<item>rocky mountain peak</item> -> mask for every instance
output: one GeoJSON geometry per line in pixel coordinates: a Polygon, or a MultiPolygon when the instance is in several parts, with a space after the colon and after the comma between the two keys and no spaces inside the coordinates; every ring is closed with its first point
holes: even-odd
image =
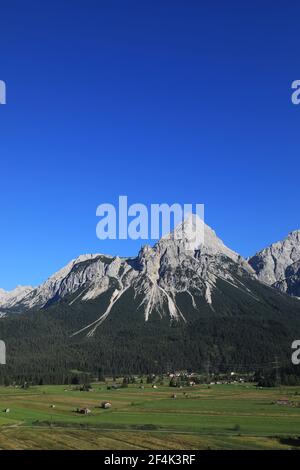
{"type": "MultiPolygon", "coordinates": [[[[93,334],[98,326],[105,320],[116,304],[120,302],[125,293],[134,292],[134,299],[140,299],[139,309],[143,309],[146,322],[153,311],[162,316],[167,314],[174,320],[184,319],[184,315],[178,302],[179,295],[187,295],[191,300],[193,309],[197,309],[197,298],[200,298],[214,310],[214,298],[220,290],[220,285],[230,286],[248,297],[252,295],[247,285],[250,279],[257,278],[253,269],[261,264],[263,272],[265,258],[269,263],[266,272],[272,274],[276,282],[274,271],[274,252],[279,260],[276,265],[277,269],[287,260],[286,267],[300,257],[300,250],[298,240],[300,231],[292,232],[285,241],[273,245],[257,256],[256,263],[251,259],[251,265],[237,253],[226,246],[213,230],[196,215],[190,215],[187,219],[176,227],[170,234],[163,237],[153,247],[146,245],[142,248],[136,258],[123,258],[97,254],[82,255],[73,260],[35,289],[25,288],[13,293],[8,298],[7,293],[0,291],[0,302],[1,312],[18,312],[33,309],[45,308],[66,298],[70,305],[98,300],[104,293],[109,300],[107,306],[92,326],[88,325],[81,330],[93,334]]],[[[295,278],[298,274],[298,268],[296,264],[290,274],[295,278]]]]}
{"type": "Polygon", "coordinates": [[[300,260],[300,230],[296,230],[291,232],[290,232],[286,238],[273,244],[257,253],[257,254],[249,259],[249,263],[256,272],[258,277],[261,281],[274,286],[276,283],[284,281],[288,276],[288,268],[298,261],[300,260]]]}
{"type": "Polygon", "coordinates": [[[226,246],[221,239],[217,236],[215,231],[210,227],[196,214],[189,214],[187,218],[174,229],[171,233],[166,235],[158,242],[157,246],[160,251],[162,251],[166,248],[171,247],[175,252],[179,253],[183,252],[192,256],[197,251],[203,254],[218,255],[222,254],[237,262],[240,257],[238,254],[226,246]]]}
{"type": "Polygon", "coordinates": [[[17,286],[16,288],[10,291],[6,291],[2,289],[0,289],[0,308],[4,307],[9,307],[14,304],[15,300],[17,302],[22,299],[28,294],[34,290],[34,288],[30,286],[17,286]]]}

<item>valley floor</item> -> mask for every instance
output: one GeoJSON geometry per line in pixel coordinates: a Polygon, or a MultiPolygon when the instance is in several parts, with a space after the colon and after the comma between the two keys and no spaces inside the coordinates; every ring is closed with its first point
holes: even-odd
{"type": "Polygon", "coordinates": [[[158,450],[235,449],[291,449],[300,448],[300,387],[284,387],[272,389],[258,389],[253,384],[206,385],[177,389],[158,385],[157,390],[146,384],[143,390],[136,384],[115,390],[107,390],[107,385],[97,383],[89,393],[62,386],[45,386],[31,387],[26,390],[10,387],[0,387],[0,449],[98,449],[113,450],[154,449],[158,450]],[[76,408],[88,407],[92,412],[87,415],[76,414],[76,408]],[[112,408],[105,410],[99,406],[104,399],[112,402],[112,408]]]}

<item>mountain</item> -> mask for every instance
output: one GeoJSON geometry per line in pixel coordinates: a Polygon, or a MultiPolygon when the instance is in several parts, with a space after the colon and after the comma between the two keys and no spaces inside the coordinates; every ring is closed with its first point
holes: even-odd
{"type": "Polygon", "coordinates": [[[100,254],[90,255],[81,255],[52,276],[44,283],[35,289],[29,288],[18,288],[0,300],[0,306],[3,312],[11,313],[38,308],[44,308],[60,300],[69,295],[78,294],[72,301],[70,305],[76,302],[85,302],[97,298],[103,294],[110,291],[110,302],[107,309],[102,316],[102,321],[107,317],[113,306],[129,288],[133,288],[136,295],[141,295],[145,318],[146,322],[153,311],[156,307],[162,316],[166,310],[171,319],[184,319],[184,315],[180,311],[176,302],[176,295],[183,292],[189,294],[194,304],[193,289],[198,290],[205,299],[208,304],[212,304],[212,292],[216,285],[217,278],[222,278],[238,288],[242,288],[241,284],[231,275],[228,263],[236,263],[242,272],[254,275],[254,271],[242,257],[225,246],[212,229],[206,225],[196,216],[190,216],[187,220],[178,226],[173,233],[162,238],[154,247],[144,246],[136,259],[123,259],[100,254]],[[196,230],[202,230],[204,235],[204,241],[196,247],[193,237],[196,230]]]}
{"type": "Polygon", "coordinates": [[[29,286],[17,286],[14,290],[10,291],[6,291],[2,289],[0,289],[0,315],[4,315],[4,311],[13,308],[14,305],[18,303],[31,292],[32,292],[33,288],[29,286]]]}
{"type": "Polygon", "coordinates": [[[283,279],[281,279],[274,284],[274,287],[292,296],[300,298],[300,259],[298,261],[290,265],[286,268],[285,275],[283,279]]]}
{"type": "Polygon", "coordinates": [[[259,280],[293,296],[300,297],[300,230],[291,232],[284,240],[275,243],[261,251],[248,260],[250,264],[255,271],[259,280]]]}
{"type": "Polygon", "coordinates": [[[291,344],[300,334],[300,302],[261,282],[248,262],[223,244],[213,230],[192,215],[168,236],[164,237],[153,247],[144,246],[135,258],[120,258],[100,254],[79,256],[40,286],[16,297],[8,303],[3,300],[1,308],[4,316],[0,320],[0,338],[7,342],[9,355],[7,370],[13,376],[25,373],[33,375],[48,370],[57,371],[74,369],[95,370],[101,366],[107,373],[161,371],[173,368],[187,368],[199,370],[209,361],[217,369],[252,367],[274,360],[275,355],[290,361],[291,344]],[[194,236],[194,230],[202,230],[205,238],[199,244],[194,236]]]}

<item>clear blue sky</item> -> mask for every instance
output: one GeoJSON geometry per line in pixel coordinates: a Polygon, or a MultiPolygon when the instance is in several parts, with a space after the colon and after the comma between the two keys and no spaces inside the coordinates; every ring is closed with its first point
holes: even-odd
{"type": "Polygon", "coordinates": [[[0,286],[9,290],[17,284],[37,284],[80,253],[100,252],[133,256],[142,242],[99,241],[95,234],[97,205],[103,202],[116,202],[120,194],[128,194],[129,202],[158,203],[205,203],[206,220],[229,246],[247,256],[300,227],[299,204],[300,145],[299,140],[300,108],[291,104],[291,82],[300,78],[299,36],[300,6],[297,1],[205,1],[43,0],[2,0],[0,6],[0,78],[7,83],[7,106],[0,106],[1,214],[0,251],[0,286]]]}

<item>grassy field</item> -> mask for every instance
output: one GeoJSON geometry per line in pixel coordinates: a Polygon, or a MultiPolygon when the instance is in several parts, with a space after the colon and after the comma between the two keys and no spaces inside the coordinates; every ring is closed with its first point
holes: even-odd
{"type": "Polygon", "coordinates": [[[0,387],[0,449],[154,449],[283,449],[300,448],[300,393],[300,387],[284,387],[272,389],[258,389],[252,384],[204,385],[180,389],[173,389],[167,386],[158,386],[157,390],[146,384],[143,390],[137,384],[115,390],[108,390],[105,384],[93,384],[93,391],[86,392],[74,390],[70,387],[62,386],[35,386],[26,390],[12,387],[0,387]],[[79,407],[88,407],[91,411],[90,415],[79,415],[74,410],[79,407]],[[112,402],[112,408],[108,410],[101,409],[100,404],[104,399],[112,402]],[[288,406],[275,403],[283,398],[289,401],[288,406]],[[3,412],[7,408],[11,409],[9,413],[3,412]],[[177,395],[176,399],[172,398],[173,392],[177,395]]]}

